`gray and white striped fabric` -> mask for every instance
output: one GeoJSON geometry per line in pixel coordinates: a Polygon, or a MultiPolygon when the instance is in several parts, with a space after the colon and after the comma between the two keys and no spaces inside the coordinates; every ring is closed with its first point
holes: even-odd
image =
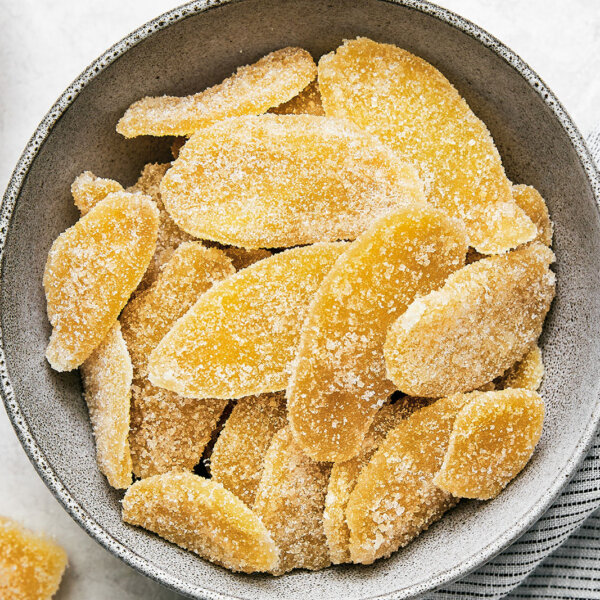
{"type": "MultiPolygon", "coordinates": [[[[600,432],[588,455],[572,480],[550,508],[531,529],[508,548],[486,564],[461,580],[427,595],[427,600],[487,599],[496,600],[502,598],[552,600],[600,600],[600,432]]],[[[588,137],[588,144],[598,164],[600,164],[600,127],[588,137]]]]}

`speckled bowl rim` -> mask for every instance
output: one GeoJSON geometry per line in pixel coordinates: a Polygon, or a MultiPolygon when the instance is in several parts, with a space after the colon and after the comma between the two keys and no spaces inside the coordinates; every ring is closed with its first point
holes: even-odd
{"type": "MultiPolygon", "coordinates": [[[[110,552],[138,571],[179,593],[203,600],[230,600],[236,597],[184,582],[157,567],[106,532],[82,507],[64,486],[35,440],[15,397],[7,368],[2,333],[0,329],[0,390],[9,418],[24,449],[45,484],[77,523],[92,537],[110,552]]],[[[14,170],[5,193],[0,211],[0,286],[2,282],[3,257],[12,214],[27,174],[38,152],[62,114],[68,109],[82,89],[102,71],[131,48],[154,33],[188,17],[211,9],[242,0],[196,0],[167,12],[143,25],[114,45],[89,66],[65,91],[42,120],[23,152],[14,170]]],[[[559,101],[536,73],[510,49],[478,26],[448,10],[423,0],[379,0],[413,9],[434,17],[476,39],[515,69],[541,97],[565,130],[585,172],[599,207],[600,177],[590,153],[579,131],[559,101]]],[[[573,475],[592,443],[600,417],[600,411],[595,411],[596,418],[590,420],[569,460],[542,497],[524,517],[507,529],[484,549],[465,560],[458,566],[444,571],[424,583],[414,585],[399,591],[370,597],[385,600],[409,598],[429,591],[464,576],[496,555],[524,533],[547,509],[573,475]]],[[[600,396],[596,401],[600,407],[600,396]]]]}

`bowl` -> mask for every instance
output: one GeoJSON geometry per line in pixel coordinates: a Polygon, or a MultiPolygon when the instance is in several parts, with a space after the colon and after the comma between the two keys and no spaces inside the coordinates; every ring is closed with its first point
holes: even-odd
{"type": "Polygon", "coordinates": [[[598,386],[600,367],[600,222],[597,202],[600,180],[582,138],[556,98],[535,73],[509,49],[476,26],[435,5],[415,0],[241,0],[217,2],[192,2],[146,24],[107,51],[66,90],[41,123],[21,157],[6,192],[0,218],[2,261],[0,298],[1,330],[0,383],[6,408],[22,444],[44,481],[70,514],[93,538],[133,567],[173,589],[194,598],[301,599],[408,598],[465,575],[510,544],[542,514],[574,472],[592,440],[600,414],[598,386]],[[240,65],[250,63],[274,49],[290,45],[302,46],[318,57],[357,35],[397,44],[430,61],[446,75],[492,132],[511,181],[534,185],[546,199],[555,225],[557,294],[541,340],[547,370],[541,392],[548,406],[543,436],[531,463],[497,499],[486,503],[464,501],[408,547],[370,566],[339,566],[315,573],[299,571],[280,577],[234,574],[180,549],[147,532],[122,523],[120,516],[121,493],[111,489],[96,467],[93,440],[78,373],[54,373],[43,357],[50,330],[41,281],[47,253],[52,241],[79,217],[70,196],[70,183],[84,169],[131,185],[145,162],[170,160],[168,139],[139,138],[128,141],[114,132],[117,120],[134,100],[146,95],[188,94],[220,81],[240,65]]]}

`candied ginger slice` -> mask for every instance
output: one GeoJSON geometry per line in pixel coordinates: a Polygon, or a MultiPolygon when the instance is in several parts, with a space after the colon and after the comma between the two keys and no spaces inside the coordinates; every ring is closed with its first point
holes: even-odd
{"type": "Polygon", "coordinates": [[[326,115],[347,119],[363,129],[375,135],[402,159],[415,166],[425,186],[425,195],[430,203],[464,220],[471,245],[484,254],[503,252],[533,239],[537,233],[536,227],[522,210],[512,200],[510,183],[506,177],[499,154],[484,123],[478,119],[448,80],[428,62],[400,48],[360,37],[346,42],[335,51],[322,57],[319,62],[319,86],[326,115]]]}
{"type": "Polygon", "coordinates": [[[512,185],[512,191],[513,199],[519,207],[520,207],[536,226],[538,233],[535,240],[540,242],[551,247],[553,235],[553,225],[549,215],[548,208],[543,198],[540,194],[534,187],[526,185],[512,185]]]}
{"type": "Polygon", "coordinates": [[[412,167],[402,162],[373,136],[342,120],[308,115],[268,115],[256,117],[239,117],[217,123],[194,134],[186,144],[161,183],[162,198],[168,212],[181,228],[196,237],[247,248],[287,247],[314,242],[356,238],[377,218],[408,203],[424,201],[421,183],[412,167]]]}
{"type": "Polygon", "coordinates": [[[323,520],[327,542],[332,563],[338,564],[350,561],[349,543],[350,537],[350,532],[346,523],[345,510],[351,493],[361,470],[368,462],[389,431],[413,412],[426,405],[429,401],[420,399],[404,398],[393,404],[384,405],[376,415],[364,441],[359,455],[345,462],[333,464],[327,490],[323,520]]]}
{"type": "Polygon", "coordinates": [[[208,560],[235,571],[250,572],[273,570],[278,560],[278,550],[270,534],[255,513],[233,494],[224,488],[221,484],[190,473],[172,472],[148,478],[133,484],[126,493],[123,502],[123,518],[125,522],[142,527],[156,533],[167,540],[195,553],[208,560]]]}
{"type": "Polygon", "coordinates": [[[307,457],[294,442],[289,427],[285,427],[275,434],[265,457],[263,472],[255,499],[254,510],[272,536],[280,551],[280,560],[273,573],[279,575],[296,568],[316,570],[326,567],[331,563],[323,526],[323,513],[328,480],[331,466],[316,462],[307,457]]]}
{"type": "Polygon", "coordinates": [[[253,64],[241,67],[233,75],[222,82],[199,93],[185,97],[146,97],[132,104],[117,124],[117,132],[128,138],[144,135],[164,136],[168,135],[187,136],[217,121],[231,117],[247,115],[260,115],[270,108],[288,101],[302,91],[316,76],[316,65],[308,52],[299,48],[287,47],[268,54],[253,64]]]}
{"type": "Polygon", "coordinates": [[[414,301],[389,329],[384,349],[388,376],[400,390],[407,394],[434,397],[469,391],[489,382],[500,375],[524,355],[539,336],[555,292],[555,276],[548,266],[555,260],[552,251],[544,245],[536,242],[506,254],[489,257],[466,266],[450,276],[443,287],[414,301]]]}
{"type": "Polygon", "coordinates": [[[4,517],[0,517],[0,598],[7,600],[50,600],[58,590],[60,583],[68,561],[65,551],[55,543],[46,537],[35,534],[14,521],[4,517]]]}
{"type": "Polygon", "coordinates": [[[286,424],[285,392],[248,397],[238,400],[214,446],[210,461],[212,478],[222,484],[249,506],[253,505],[263,469],[266,452],[275,433],[286,424]]]}
{"type": "Polygon", "coordinates": [[[536,391],[540,388],[544,373],[544,366],[541,351],[537,343],[532,349],[528,351],[522,359],[513,365],[503,374],[498,383],[498,389],[519,388],[536,391]]]}
{"type": "Polygon", "coordinates": [[[111,179],[100,178],[89,171],[85,171],[76,178],[71,186],[71,190],[74,201],[82,216],[88,213],[95,205],[106,197],[110,193],[124,191],[122,185],[111,179]]]}
{"type": "Polygon", "coordinates": [[[46,354],[48,361],[55,370],[68,371],[80,366],[108,333],[128,299],[139,283],[155,249],[158,225],[158,212],[154,203],[146,196],[121,192],[115,192],[110,194],[74,225],[59,236],[51,247],[46,264],[43,281],[47,302],[48,317],[53,328],[46,354]]]}
{"type": "Polygon", "coordinates": [[[131,386],[133,374],[132,365],[128,350],[122,335],[120,325],[117,321],[100,344],[85,361],[81,368],[81,372],[86,400],[96,442],[97,462],[100,470],[106,477],[111,486],[118,489],[125,489],[132,483],[132,462],[128,438],[130,425],[131,386]]]}
{"type": "Polygon", "coordinates": [[[422,408],[401,422],[390,431],[369,462],[362,470],[348,501],[346,512],[347,525],[350,531],[350,554],[353,562],[368,564],[379,558],[387,556],[408,543],[442,516],[444,512],[456,503],[455,498],[433,485],[433,478],[441,467],[456,416],[470,396],[460,394],[451,397],[438,400],[429,406],[422,408]]]}
{"type": "Polygon", "coordinates": [[[523,469],[531,457],[542,432],[544,416],[544,405],[540,396],[534,391],[522,389],[507,389],[500,391],[472,394],[472,400],[462,408],[455,421],[443,463],[433,481],[440,489],[459,497],[485,500],[493,498],[523,469]]]}
{"type": "Polygon", "coordinates": [[[378,409],[395,389],[392,383],[386,379],[383,349],[387,328],[406,308],[417,295],[425,294],[443,284],[448,275],[463,265],[467,248],[466,236],[462,224],[436,209],[424,205],[402,209],[381,219],[352,244],[327,275],[311,303],[302,331],[297,356],[288,389],[289,420],[296,440],[302,449],[315,460],[342,462],[358,454],[364,437],[378,409]]]}
{"type": "Polygon", "coordinates": [[[324,112],[322,104],[317,79],[308,85],[299,94],[288,101],[276,107],[270,109],[268,112],[281,115],[292,114],[307,114],[317,116],[324,116],[324,112]]]}
{"type": "Polygon", "coordinates": [[[150,379],[153,384],[189,397],[230,399],[284,390],[287,385],[303,322],[310,302],[322,281],[337,259],[349,246],[344,243],[324,243],[285,251],[260,261],[223,281],[204,294],[185,316],[178,321],[151,354],[149,365],[150,379]]]}

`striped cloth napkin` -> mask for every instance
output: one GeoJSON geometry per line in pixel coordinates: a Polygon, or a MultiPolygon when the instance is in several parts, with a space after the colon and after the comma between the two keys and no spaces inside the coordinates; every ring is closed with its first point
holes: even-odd
{"type": "MultiPolygon", "coordinates": [[[[513,599],[568,600],[600,600],[600,431],[588,455],[571,481],[549,509],[526,533],[509,547],[487,563],[464,578],[427,595],[427,600],[450,600],[467,599],[498,600],[502,598],[513,599]]],[[[596,161],[600,165],[600,127],[588,137],[587,143],[596,161]]]]}

